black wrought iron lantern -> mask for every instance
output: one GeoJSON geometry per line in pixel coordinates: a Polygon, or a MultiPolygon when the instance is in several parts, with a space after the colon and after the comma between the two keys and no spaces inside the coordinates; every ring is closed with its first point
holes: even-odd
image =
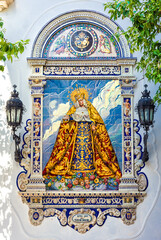
{"type": "Polygon", "coordinates": [[[17,136],[15,132],[16,132],[17,128],[20,127],[22,121],[22,117],[24,109],[23,103],[22,102],[19,98],[19,94],[16,90],[17,85],[13,85],[14,90],[13,91],[11,94],[11,97],[7,102],[6,106],[7,122],[10,127],[12,127],[13,137],[13,138],[15,141],[15,161],[20,162],[22,157],[21,156],[21,152],[19,147],[20,141],[20,136],[17,136]]]}
{"type": "Polygon", "coordinates": [[[146,84],[144,85],[145,89],[142,93],[142,97],[141,98],[138,102],[137,109],[139,117],[140,125],[145,129],[146,133],[144,135],[144,150],[142,159],[144,163],[145,162],[148,161],[149,157],[149,155],[147,149],[147,143],[149,127],[152,126],[153,126],[154,119],[154,115],[155,105],[153,101],[150,96],[150,91],[147,90],[148,85],[146,84]]]}

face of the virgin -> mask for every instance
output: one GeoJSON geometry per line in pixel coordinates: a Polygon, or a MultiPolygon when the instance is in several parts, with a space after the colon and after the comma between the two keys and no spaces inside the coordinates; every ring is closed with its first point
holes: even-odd
{"type": "Polygon", "coordinates": [[[78,102],[80,107],[83,107],[84,105],[83,99],[79,99],[78,102]]]}

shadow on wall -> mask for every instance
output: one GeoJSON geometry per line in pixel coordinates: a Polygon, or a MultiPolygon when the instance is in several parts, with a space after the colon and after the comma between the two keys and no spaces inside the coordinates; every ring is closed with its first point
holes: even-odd
{"type": "Polygon", "coordinates": [[[11,141],[10,130],[7,126],[6,119],[6,114],[5,109],[6,99],[8,95],[9,85],[10,83],[7,78],[7,74],[4,74],[0,73],[1,84],[0,95],[0,210],[1,208],[0,217],[0,238],[1,240],[10,239],[11,233],[11,227],[12,223],[11,212],[10,199],[11,191],[12,187],[11,186],[12,164],[10,152],[10,147],[11,141]]]}

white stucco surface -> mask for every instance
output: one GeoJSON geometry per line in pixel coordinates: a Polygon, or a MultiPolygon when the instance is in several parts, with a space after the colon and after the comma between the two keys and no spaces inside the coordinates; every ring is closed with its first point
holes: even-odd
{"type": "MultiPolygon", "coordinates": [[[[13,4],[8,9],[1,13],[1,17],[4,19],[6,31],[6,37],[9,41],[14,42],[23,39],[30,39],[30,42],[25,51],[19,59],[15,59],[13,63],[7,63],[5,72],[0,73],[0,240],[6,239],[17,240],[64,240],[87,240],[122,240],[131,239],[142,240],[161,239],[161,210],[160,206],[161,202],[160,187],[161,165],[160,159],[161,153],[160,143],[161,135],[161,108],[160,106],[155,114],[155,121],[154,128],[149,131],[148,147],[149,153],[149,161],[143,170],[147,176],[149,181],[149,185],[147,191],[147,196],[144,201],[137,208],[137,218],[134,224],[129,226],[123,224],[122,220],[117,218],[107,217],[105,224],[101,227],[96,226],[84,235],[80,234],[69,227],[62,227],[56,217],[45,219],[40,226],[35,227],[30,224],[28,217],[28,206],[21,201],[16,184],[16,180],[17,176],[21,170],[19,166],[14,160],[14,143],[11,134],[10,129],[6,127],[5,110],[5,102],[10,96],[12,85],[16,84],[22,100],[27,110],[23,116],[23,123],[22,127],[19,131],[22,137],[24,133],[24,128],[26,120],[31,117],[31,106],[30,89],[28,83],[28,78],[30,74],[30,68],[27,62],[26,58],[31,56],[32,46],[37,35],[40,31],[49,21],[63,13],[76,10],[83,10],[96,11],[108,16],[107,12],[104,13],[103,0],[73,0],[69,1],[59,0],[15,0],[13,4]]],[[[147,79],[139,81],[135,89],[135,96],[134,100],[135,106],[141,96],[141,92],[147,79]]],[[[116,22],[125,30],[128,25],[128,21],[121,20],[116,22]]],[[[148,83],[152,97],[157,89],[152,83],[148,83]]],[[[142,74],[136,73],[137,80],[142,79],[142,74]]],[[[139,53],[133,56],[139,58],[139,53]]]]}

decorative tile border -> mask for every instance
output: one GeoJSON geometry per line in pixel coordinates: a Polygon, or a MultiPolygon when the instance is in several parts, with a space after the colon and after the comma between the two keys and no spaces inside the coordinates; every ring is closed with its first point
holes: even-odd
{"type": "Polygon", "coordinates": [[[44,75],[47,76],[81,76],[79,75],[87,76],[91,76],[96,75],[101,76],[117,76],[121,75],[121,67],[115,66],[95,67],[87,67],[81,66],[83,67],[69,67],[71,68],[65,67],[44,67],[43,72],[44,75]]]}

